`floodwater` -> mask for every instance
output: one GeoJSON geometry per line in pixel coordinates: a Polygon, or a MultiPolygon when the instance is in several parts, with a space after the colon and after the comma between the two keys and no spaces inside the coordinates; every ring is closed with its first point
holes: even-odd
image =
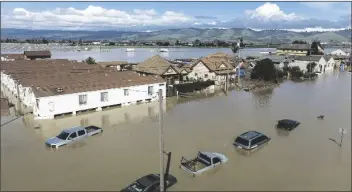
{"type": "MultiPolygon", "coordinates": [[[[116,61],[141,62],[157,54],[165,58],[172,60],[176,59],[189,58],[197,58],[202,57],[219,52],[227,53],[231,55],[233,54],[230,48],[170,48],[168,52],[159,52],[159,48],[135,48],[135,52],[126,52],[126,48],[102,48],[101,51],[97,45],[94,49],[89,51],[82,51],[78,52],[72,50],[64,51],[61,49],[74,49],[71,47],[64,46],[59,49],[54,48],[51,50],[52,54],[52,59],[63,59],[76,60],[80,61],[85,59],[89,57],[93,57],[96,61],[100,62],[111,61],[116,61]]],[[[274,48],[245,48],[241,49],[239,53],[242,58],[246,58],[248,56],[259,56],[262,54],[259,52],[274,52],[277,50],[274,48]]],[[[15,53],[13,52],[23,53],[23,50],[16,50],[10,49],[5,47],[6,43],[2,48],[1,53],[15,53]]],[[[338,48],[328,48],[324,50],[327,54],[338,48]]],[[[40,47],[35,50],[40,50],[40,47]]]]}
{"type": "MultiPolygon", "coordinates": [[[[182,99],[170,98],[163,105],[166,110],[164,121],[165,150],[172,153],[170,173],[177,177],[178,183],[169,191],[229,191],[258,190],[263,191],[302,190],[306,191],[313,190],[320,191],[351,190],[351,75],[347,73],[335,73],[320,77],[316,81],[296,83],[288,81],[271,91],[256,93],[231,91],[227,96],[221,93],[202,99],[182,99]],[[223,153],[229,158],[228,162],[208,172],[194,178],[179,168],[181,157],[192,158],[199,151],[206,151],[223,153]],[[273,139],[258,151],[245,155],[235,150],[232,144],[235,137],[248,130],[255,130],[265,133],[273,139]],[[276,121],[283,118],[290,118],[300,121],[301,125],[289,133],[279,132],[274,128],[276,121]],[[338,128],[346,128],[348,133],[344,136],[342,148],[328,138],[340,139],[338,128]],[[325,115],[324,121],[316,118],[321,114],[325,115]]],[[[98,191],[113,190],[120,190],[138,178],[149,173],[159,173],[158,118],[158,102],[110,110],[54,120],[34,121],[28,116],[1,127],[1,190],[94,190],[98,191]],[[102,126],[105,132],[101,135],[89,138],[82,143],[61,148],[57,151],[46,149],[44,143],[45,139],[56,135],[61,129],[80,124],[91,124],[102,126]]],[[[2,123],[7,120],[4,116],[2,123]]]]}

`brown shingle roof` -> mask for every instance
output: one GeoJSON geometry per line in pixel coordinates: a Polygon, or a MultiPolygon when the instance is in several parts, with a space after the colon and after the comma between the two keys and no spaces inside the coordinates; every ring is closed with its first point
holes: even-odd
{"type": "Polygon", "coordinates": [[[229,70],[233,70],[234,68],[233,66],[234,62],[234,58],[231,56],[227,54],[221,53],[215,53],[217,54],[210,55],[206,57],[204,57],[195,62],[191,68],[192,69],[200,60],[210,71],[214,72],[219,71],[229,70]],[[223,65],[226,67],[221,67],[223,65]]]}
{"type": "Polygon", "coordinates": [[[28,57],[41,57],[50,58],[51,56],[51,52],[49,51],[24,51],[24,55],[26,55],[28,57]]]}
{"type": "Polygon", "coordinates": [[[20,80],[22,86],[27,87],[32,87],[33,92],[37,97],[41,97],[57,95],[101,90],[113,88],[128,87],[137,85],[141,85],[153,83],[161,83],[165,82],[160,76],[140,76],[135,72],[131,71],[119,72],[109,69],[101,68],[97,65],[90,65],[82,63],[65,60],[61,60],[57,61],[53,60],[36,60],[34,61],[22,61],[2,62],[1,65],[2,72],[11,75],[12,78],[20,80]],[[62,88],[64,92],[58,92],[57,88],[62,88]],[[26,62],[26,66],[22,64],[26,62]]]}
{"type": "Polygon", "coordinates": [[[17,60],[24,60],[25,59],[25,55],[23,54],[1,54],[1,57],[3,57],[7,59],[11,59],[12,61],[12,59],[17,60]]]}
{"type": "Polygon", "coordinates": [[[151,57],[135,66],[134,70],[140,72],[151,73],[149,74],[163,75],[170,67],[172,68],[178,73],[179,70],[175,67],[167,60],[158,55],[154,55],[156,56],[151,57]]]}

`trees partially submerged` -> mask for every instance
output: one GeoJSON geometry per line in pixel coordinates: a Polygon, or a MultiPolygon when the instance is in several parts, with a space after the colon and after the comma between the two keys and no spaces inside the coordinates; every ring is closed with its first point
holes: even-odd
{"type": "Polygon", "coordinates": [[[268,81],[276,81],[278,77],[278,73],[277,70],[274,65],[273,61],[267,58],[262,60],[257,62],[257,63],[253,69],[251,75],[251,79],[261,80],[268,81]]]}

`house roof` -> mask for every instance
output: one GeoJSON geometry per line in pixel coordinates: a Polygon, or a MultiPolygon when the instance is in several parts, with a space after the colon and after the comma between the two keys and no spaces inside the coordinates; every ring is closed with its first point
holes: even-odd
{"type": "Polygon", "coordinates": [[[67,94],[92,91],[135,86],[156,83],[162,83],[166,82],[159,76],[139,76],[136,72],[130,71],[119,72],[113,70],[100,68],[98,65],[90,65],[78,62],[66,61],[65,65],[63,62],[59,64],[49,60],[37,60],[33,61],[26,61],[27,65],[23,65],[23,61],[1,62],[1,68],[3,73],[11,75],[15,79],[20,80],[22,86],[27,87],[32,87],[32,90],[36,97],[42,97],[67,94]],[[63,88],[62,92],[58,92],[58,88],[63,88]]]}
{"type": "Polygon", "coordinates": [[[151,73],[149,74],[163,75],[170,67],[176,71],[178,73],[179,73],[177,67],[173,66],[172,63],[158,55],[154,55],[156,56],[151,57],[135,66],[134,70],[140,72],[151,73]]]}
{"type": "Polygon", "coordinates": [[[51,57],[51,52],[49,51],[24,51],[24,55],[26,55],[28,57],[51,57]]]}
{"type": "Polygon", "coordinates": [[[196,66],[199,62],[202,62],[209,70],[213,72],[220,71],[228,70],[232,70],[234,69],[233,64],[234,66],[234,58],[231,56],[227,54],[221,53],[215,53],[217,54],[213,54],[206,57],[201,58],[196,62],[195,62],[191,68],[191,71],[195,65],[196,66]],[[223,66],[225,67],[222,67],[223,66]]]}
{"type": "Polygon", "coordinates": [[[312,47],[311,46],[310,44],[282,44],[276,49],[281,49],[296,50],[308,50],[312,47]]]}
{"type": "Polygon", "coordinates": [[[296,56],[292,57],[292,59],[302,61],[310,61],[319,62],[322,57],[323,56],[313,55],[311,56],[296,56]]]}
{"type": "Polygon", "coordinates": [[[333,56],[325,55],[322,57],[324,58],[326,62],[330,60],[332,57],[333,56]]]}
{"type": "Polygon", "coordinates": [[[11,59],[16,60],[24,60],[25,59],[25,55],[23,54],[1,54],[1,57],[3,57],[7,59],[10,59],[13,60],[11,59]]]}
{"type": "Polygon", "coordinates": [[[285,58],[286,60],[286,57],[281,55],[265,55],[267,56],[260,57],[259,60],[268,59],[272,60],[274,63],[279,63],[283,61],[285,58]]]}

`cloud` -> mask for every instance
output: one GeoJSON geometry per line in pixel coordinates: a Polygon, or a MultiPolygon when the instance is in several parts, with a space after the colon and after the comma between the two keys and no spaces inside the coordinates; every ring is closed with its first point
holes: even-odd
{"type": "Polygon", "coordinates": [[[207,20],[213,20],[217,19],[217,17],[209,16],[194,16],[194,18],[204,20],[202,19],[207,20]]]}
{"type": "Polygon", "coordinates": [[[255,19],[269,21],[273,20],[277,20],[290,21],[300,19],[295,13],[291,13],[287,14],[283,12],[277,4],[270,3],[266,3],[253,10],[246,10],[245,13],[250,19],[255,19]]]}
{"type": "MultiPolygon", "coordinates": [[[[245,28],[268,29],[281,29],[308,30],[339,29],[351,27],[351,16],[350,11],[348,14],[340,13],[336,20],[328,20],[303,17],[295,13],[290,13],[284,12],[276,3],[265,3],[255,9],[245,11],[243,17],[238,17],[224,21],[212,16],[191,16],[183,13],[170,10],[163,12],[158,12],[153,9],[135,9],[129,12],[115,9],[109,9],[98,6],[89,6],[84,9],[79,9],[71,7],[67,8],[56,8],[52,10],[32,11],[28,9],[22,8],[7,9],[6,12],[1,12],[1,28],[8,28],[45,29],[69,29],[96,30],[147,31],[160,30],[174,28],[187,28],[191,27],[204,28],[245,28]]],[[[312,3],[306,2],[307,6],[315,5],[328,7],[329,6],[343,6],[342,4],[338,4],[327,2],[323,4],[316,2],[312,3]]]]}
{"type": "Polygon", "coordinates": [[[170,11],[166,11],[162,14],[158,14],[154,9],[148,10],[135,9],[131,13],[124,11],[113,9],[106,9],[102,7],[89,5],[86,9],[77,9],[72,7],[68,8],[57,8],[53,10],[39,11],[32,11],[21,8],[17,8],[13,9],[12,13],[6,16],[6,20],[2,18],[2,27],[37,28],[46,28],[50,26],[60,28],[75,28],[79,27],[83,28],[106,27],[114,28],[139,25],[172,25],[176,24],[189,23],[194,20],[194,18],[178,12],[170,11]]]}

